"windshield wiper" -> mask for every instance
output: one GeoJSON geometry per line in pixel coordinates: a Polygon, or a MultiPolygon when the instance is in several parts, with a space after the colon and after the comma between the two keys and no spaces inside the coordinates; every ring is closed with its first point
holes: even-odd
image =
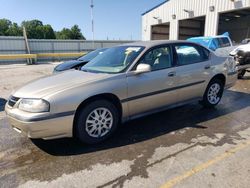
{"type": "Polygon", "coordinates": [[[81,71],[86,72],[90,72],[86,69],[81,69],[81,71]]]}

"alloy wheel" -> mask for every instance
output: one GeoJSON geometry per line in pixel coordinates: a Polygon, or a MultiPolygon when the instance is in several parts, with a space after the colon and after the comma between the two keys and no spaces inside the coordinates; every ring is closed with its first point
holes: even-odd
{"type": "Polygon", "coordinates": [[[219,95],[221,88],[221,86],[217,83],[215,83],[211,85],[208,91],[207,97],[209,102],[214,105],[218,103],[220,101],[221,97],[219,95]]]}
{"type": "Polygon", "coordinates": [[[108,134],[112,127],[113,123],[113,116],[109,109],[105,108],[98,108],[96,109],[95,109],[91,112],[89,114],[86,120],[86,131],[89,136],[96,138],[100,138],[108,134]]]}

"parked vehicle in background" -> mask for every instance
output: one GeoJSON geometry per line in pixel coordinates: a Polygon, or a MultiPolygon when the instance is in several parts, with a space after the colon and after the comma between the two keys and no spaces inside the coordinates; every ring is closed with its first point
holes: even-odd
{"type": "Polygon", "coordinates": [[[64,137],[78,137],[82,142],[91,144],[101,142],[113,134],[118,127],[119,123],[137,118],[169,108],[179,106],[194,101],[199,101],[204,106],[210,108],[216,106],[220,101],[222,97],[224,89],[233,86],[237,78],[237,70],[233,57],[218,57],[210,50],[198,44],[185,41],[149,41],[128,44],[110,48],[83,66],[81,70],[75,70],[67,71],[62,74],[56,74],[30,83],[12,93],[6,105],[5,110],[10,123],[15,130],[26,135],[30,138],[35,138],[52,139],[64,137]]]}
{"type": "Polygon", "coordinates": [[[250,38],[247,38],[243,40],[242,43],[242,44],[246,44],[250,43],[250,38]]]}
{"type": "Polygon", "coordinates": [[[249,71],[250,71],[250,44],[246,44],[238,47],[229,54],[234,57],[237,63],[238,69],[238,77],[239,79],[243,78],[246,72],[249,71]]]}
{"type": "Polygon", "coordinates": [[[225,33],[222,35],[206,37],[203,36],[199,37],[194,37],[187,39],[187,41],[194,42],[204,46],[210,49],[211,50],[215,51],[220,48],[232,47],[233,45],[233,44],[229,36],[229,33],[225,33]]]}
{"type": "Polygon", "coordinates": [[[103,53],[107,48],[100,48],[102,49],[98,49],[94,51],[90,52],[87,54],[81,57],[76,60],[72,60],[64,62],[65,63],[60,64],[54,68],[54,73],[56,73],[64,71],[71,69],[79,69],[84,65],[97,56],[103,53]]]}

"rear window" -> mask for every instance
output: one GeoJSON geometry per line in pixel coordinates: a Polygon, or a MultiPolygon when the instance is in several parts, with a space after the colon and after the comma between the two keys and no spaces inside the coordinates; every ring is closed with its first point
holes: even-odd
{"type": "Polygon", "coordinates": [[[176,43],[175,48],[177,54],[178,62],[179,65],[186,65],[201,62],[208,60],[209,56],[209,51],[207,50],[203,47],[197,45],[191,44],[177,44],[176,43]]]}
{"type": "Polygon", "coordinates": [[[218,38],[217,41],[218,39],[219,48],[227,47],[231,46],[229,39],[226,37],[222,37],[224,38],[218,38]]]}

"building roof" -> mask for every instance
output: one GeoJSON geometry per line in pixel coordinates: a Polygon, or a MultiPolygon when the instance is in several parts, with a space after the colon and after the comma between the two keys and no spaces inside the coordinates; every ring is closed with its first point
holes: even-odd
{"type": "Polygon", "coordinates": [[[141,14],[142,16],[146,14],[159,7],[169,1],[170,0],[165,0],[165,1],[157,5],[152,8],[141,14]]]}

